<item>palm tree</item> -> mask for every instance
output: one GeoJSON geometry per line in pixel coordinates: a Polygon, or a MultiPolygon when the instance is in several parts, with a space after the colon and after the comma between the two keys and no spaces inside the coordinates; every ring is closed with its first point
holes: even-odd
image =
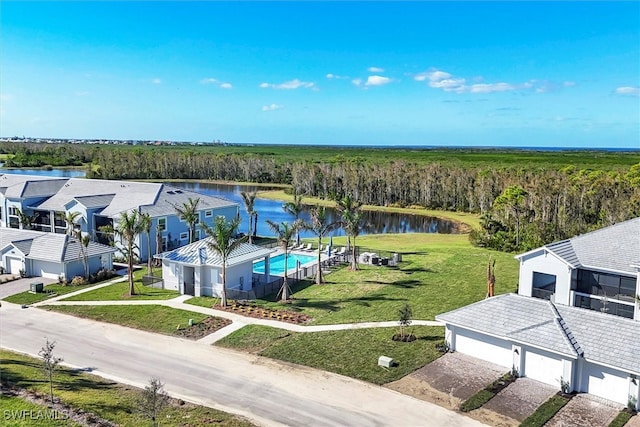
{"type": "Polygon", "coordinates": [[[322,268],[320,268],[321,258],[321,252],[322,240],[326,235],[340,226],[339,222],[328,223],[328,217],[324,206],[319,206],[311,209],[311,219],[310,223],[304,223],[301,227],[312,232],[318,237],[318,268],[316,276],[316,284],[323,284],[322,272],[322,268]]]}
{"type": "Polygon", "coordinates": [[[125,250],[128,264],[129,297],[135,294],[133,275],[133,265],[135,242],[136,238],[143,230],[139,213],[135,209],[128,212],[127,211],[121,212],[117,225],[113,229],[113,233],[121,239],[126,246],[125,250]]]}
{"type": "Polygon", "coordinates": [[[207,242],[207,246],[222,258],[222,284],[221,307],[227,307],[226,286],[226,272],[227,260],[230,254],[239,246],[246,241],[247,236],[240,238],[234,239],[240,223],[239,217],[227,223],[225,216],[217,216],[214,221],[213,228],[204,223],[202,225],[205,232],[210,237],[207,242]]]}
{"type": "Polygon", "coordinates": [[[285,267],[283,285],[277,294],[281,296],[281,301],[284,302],[289,301],[291,290],[288,285],[287,280],[288,250],[288,248],[291,243],[293,236],[303,224],[300,220],[295,221],[292,225],[285,221],[279,224],[267,219],[266,221],[270,229],[276,233],[277,242],[282,248],[284,252],[284,263],[285,267]]]}
{"type": "Polygon", "coordinates": [[[247,192],[243,191],[241,194],[247,214],[249,215],[249,225],[248,238],[249,243],[253,243],[253,232],[252,234],[253,226],[253,219],[257,214],[254,209],[255,200],[257,193],[255,192],[247,192]]]}
{"type": "Polygon", "coordinates": [[[196,225],[199,221],[199,213],[197,209],[200,202],[200,198],[193,199],[189,197],[187,202],[185,202],[180,206],[176,205],[172,205],[174,208],[179,218],[184,221],[188,224],[189,232],[189,243],[193,243],[195,240],[195,231],[196,225]]]}
{"type": "Polygon", "coordinates": [[[151,234],[152,220],[150,215],[147,211],[147,213],[140,213],[140,224],[142,229],[145,233],[147,237],[148,261],[147,259],[148,273],[149,276],[153,276],[153,272],[151,244],[151,234]]]}
{"type": "Polygon", "coordinates": [[[337,208],[341,215],[341,224],[347,235],[347,248],[352,252],[351,257],[352,269],[357,269],[357,261],[355,258],[355,239],[361,230],[362,215],[360,212],[362,204],[358,201],[350,194],[346,194],[341,199],[337,200],[337,208]],[[354,242],[351,246],[351,237],[353,237],[354,242]]]}
{"type": "MultiPolygon", "coordinates": [[[[287,202],[282,205],[282,209],[287,213],[294,217],[294,222],[300,219],[300,217],[303,211],[302,196],[294,192],[293,197],[293,201],[287,202]]],[[[296,234],[296,244],[300,245],[300,240],[299,231],[296,234]]]]}
{"type": "Polygon", "coordinates": [[[65,221],[67,228],[67,233],[69,236],[73,236],[75,231],[79,226],[76,221],[81,216],[81,212],[77,211],[72,211],[74,212],[68,211],[70,212],[60,212],[59,215],[60,218],[65,221]]]}
{"type": "Polygon", "coordinates": [[[38,217],[38,213],[31,215],[25,214],[22,210],[18,208],[16,211],[19,218],[19,222],[21,225],[22,229],[29,230],[33,229],[33,224],[38,217]]]}
{"type": "Polygon", "coordinates": [[[82,233],[79,229],[76,236],[80,245],[81,255],[85,274],[84,277],[87,281],[89,278],[88,252],[88,247],[91,240],[90,234],[82,235],[82,233]]]}

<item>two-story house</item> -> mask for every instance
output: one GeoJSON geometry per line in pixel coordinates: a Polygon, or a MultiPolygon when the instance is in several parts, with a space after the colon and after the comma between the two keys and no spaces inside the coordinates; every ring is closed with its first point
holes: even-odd
{"type": "MultiPolygon", "coordinates": [[[[150,243],[152,254],[189,244],[189,225],[178,217],[175,207],[188,202],[189,198],[199,200],[198,206],[199,222],[212,226],[215,216],[223,216],[230,220],[239,216],[239,205],[234,202],[159,183],[99,180],[76,178],[61,178],[6,174],[1,174],[0,179],[0,229],[4,227],[20,229],[27,228],[39,231],[65,234],[68,227],[64,217],[73,212],[78,212],[76,221],[83,234],[90,234],[95,241],[106,243],[108,238],[103,231],[103,226],[116,226],[121,214],[132,210],[149,214],[152,220],[150,241],[149,243],[145,232],[137,237],[136,245],[141,262],[146,260],[150,243]],[[24,216],[28,218],[29,224],[25,224],[24,216]]],[[[197,229],[195,238],[200,238],[201,230],[197,229]]]]}
{"type": "Polygon", "coordinates": [[[640,410],[640,313],[640,217],[576,237],[547,245],[517,256],[520,266],[518,294],[500,295],[436,316],[445,326],[445,339],[450,349],[504,366],[506,371],[513,369],[520,375],[560,387],[565,386],[571,391],[586,392],[625,405],[631,404],[640,410]]]}

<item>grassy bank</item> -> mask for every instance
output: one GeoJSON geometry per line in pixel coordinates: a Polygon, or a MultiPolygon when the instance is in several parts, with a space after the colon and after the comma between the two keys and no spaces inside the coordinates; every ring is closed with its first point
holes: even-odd
{"type": "Polygon", "coordinates": [[[398,328],[379,328],[307,333],[295,333],[262,326],[250,325],[237,331],[220,341],[216,345],[245,351],[276,359],[329,371],[376,384],[382,384],[397,380],[439,357],[440,353],[436,349],[436,345],[443,341],[444,327],[415,327],[411,329],[418,339],[412,342],[396,342],[391,339],[392,335],[398,332],[398,328]],[[388,370],[377,365],[378,357],[382,355],[393,358],[398,365],[388,370]]]}
{"type": "MultiPolygon", "coordinates": [[[[497,252],[471,246],[465,236],[429,234],[388,234],[357,238],[357,245],[371,249],[404,253],[402,263],[396,268],[362,265],[360,271],[351,271],[344,266],[325,276],[326,284],[316,285],[309,281],[294,286],[293,302],[283,307],[289,310],[300,311],[313,316],[313,324],[330,324],[373,321],[396,321],[398,310],[406,301],[412,306],[414,319],[432,320],[436,315],[483,299],[486,295],[486,268],[490,258],[496,261],[496,293],[516,292],[517,288],[518,264],[511,254],[497,252]]],[[[212,298],[198,297],[186,301],[194,305],[210,306],[216,301],[212,298]]],[[[272,298],[257,300],[256,304],[272,308],[284,308],[272,298]]],[[[333,240],[335,246],[344,245],[344,238],[338,238],[333,240]]]]}
{"type": "Polygon", "coordinates": [[[42,293],[33,294],[28,291],[23,292],[4,298],[5,301],[17,304],[31,304],[49,299],[55,296],[59,296],[87,288],[94,285],[73,286],[60,284],[51,284],[44,287],[44,292],[42,293]]]}
{"type": "Polygon", "coordinates": [[[66,301],[98,301],[121,300],[164,300],[174,298],[180,295],[178,291],[158,289],[142,285],[141,281],[134,283],[135,291],[135,295],[129,296],[129,283],[126,281],[117,283],[91,291],[77,295],[64,299],[66,301]]]}
{"type": "MultiPolygon", "coordinates": [[[[150,420],[144,418],[137,410],[136,402],[140,393],[138,389],[102,379],[99,377],[69,369],[61,368],[54,375],[54,396],[64,404],[69,405],[76,410],[85,411],[122,426],[135,426],[150,425],[150,420]]],[[[0,349],[0,377],[3,384],[17,387],[43,395],[48,394],[49,386],[43,375],[40,361],[34,358],[0,349]]],[[[175,401],[158,416],[162,421],[162,426],[193,427],[209,424],[214,420],[216,425],[225,426],[251,426],[252,424],[245,419],[209,408],[187,403],[180,405],[175,401]]],[[[30,403],[20,398],[3,396],[0,400],[3,410],[42,410],[43,406],[30,403]]],[[[43,425],[52,426],[72,426],[79,425],[66,420],[54,423],[50,420],[37,422],[22,423],[13,421],[2,425],[23,426],[43,425]]]]}

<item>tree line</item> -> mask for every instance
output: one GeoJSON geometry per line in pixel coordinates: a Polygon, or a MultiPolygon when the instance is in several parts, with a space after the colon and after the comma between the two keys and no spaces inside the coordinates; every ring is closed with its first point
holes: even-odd
{"type": "Polygon", "coordinates": [[[601,167],[582,168],[570,165],[561,168],[526,164],[527,160],[477,165],[447,161],[413,162],[403,156],[396,160],[391,149],[386,160],[368,161],[362,158],[334,157],[330,161],[302,156],[298,159],[283,159],[274,154],[180,149],[159,151],[149,147],[121,149],[73,144],[65,149],[91,161],[92,167],[87,176],[91,178],[118,179],[206,179],[291,184],[295,193],[311,197],[339,200],[349,194],[362,204],[408,207],[415,206],[433,209],[478,213],[482,215],[482,229],[471,234],[474,244],[509,251],[526,250],[552,241],[569,237],[640,215],[640,163],[629,166],[622,162],[618,165],[605,164],[601,167]]]}

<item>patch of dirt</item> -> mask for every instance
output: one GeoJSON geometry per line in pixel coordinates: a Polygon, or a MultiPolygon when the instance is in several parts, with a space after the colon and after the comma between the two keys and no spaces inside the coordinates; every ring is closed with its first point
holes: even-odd
{"type": "Polygon", "coordinates": [[[462,402],[462,400],[449,393],[445,393],[432,387],[426,382],[412,376],[408,375],[399,380],[384,385],[384,386],[391,389],[427,402],[433,403],[451,410],[457,410],[462,402]]]}
{"type": "Polygon", "coordinates": [[[483,423],[495,427],[516,427],[520,425],[520,421],[514,419],[490,410],[483,408],[478,409],[465,414],[483,423]]]}
{"type": "Polygon", "coordinates": [[[212,306],[212,308],[223,311],[226,311],[249,317],[280,321],[297,324],[304,324],[311,321],[312,317],[306,314],[284,310],[275,310],[248,304],[232,303],[226,307],[223,307],[219,305],[212,306]]]}
{"type": "Polygon", "coordinates": [[[232,323],[232,321],[227,319],[215,317],[206,317],[203,321],[196,323],[189,327],[175,331],[174,335],[177,336],[193,340],[197,340],[206,336],[232,323]]]}
{"type": "Polygon", "coordinates": [[[393,341],[404,342],[411,342],[416,340],[418,338],[413,334],[405,334],[403,335],[399,334],[395,334],[391,337],[393,341]]]}
{"type": "Polygon", "coordinates": [[[640,427],[640,414],[636,414],[631,418],[625,426],[626,427],[640,427]]]}

